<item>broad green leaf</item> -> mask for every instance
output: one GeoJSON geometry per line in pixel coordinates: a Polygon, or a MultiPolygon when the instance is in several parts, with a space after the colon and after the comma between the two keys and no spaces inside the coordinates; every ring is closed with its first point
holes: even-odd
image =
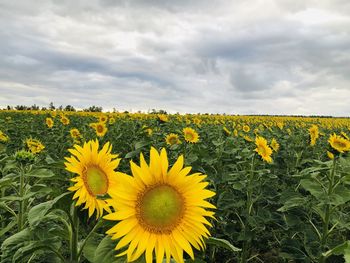
{"type": "Polygon", "coordinates": [[[211,244],[219,247],[224,248],[233,252],[237,252],[241,251],[241,249],[234,246],[228,241],[224,239],[217,238],[211,237],[209,237],[206,241],[207,244],[211,244]]]}

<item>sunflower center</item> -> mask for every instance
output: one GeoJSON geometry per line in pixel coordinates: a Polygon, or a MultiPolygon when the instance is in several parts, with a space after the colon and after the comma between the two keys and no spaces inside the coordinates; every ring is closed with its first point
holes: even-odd
{"type": "Polygon", "coordinates": [[[99,195],[103,195],[107,192],[109,183],[108,178],[104,172],[99,168],[94,166],[90,167],[88,167],[84,175],[84,181],[86,186],[89,193],[94,196],[99,195]]]}
{"type": "Polygon", "coordinates": [[[177,143],[177,138],[175,137],[170,137],[169,140],[170,144],[173,145],[177,143]]]}
{"type": "Polygon", "coordinates": [[[334,144],[337,148],[345,148],[346,146],[347,145],[343,142],[339,141],[335,141],[334,144]]]}
{"type": "Polygon", "coordinates": [[[184,203],[183,198],[177,190],[172,187],[168,185],[156,185],[144,193],[139,196],[137,204],[137,216],[140,223],[143,227],[151,232],[156,233],[170,233],[177,226],[179,222],[182,218],[184,210],[184,203]]]}
{"type": "Polygon", "coordinates": [[[190,141],[194,139],[194,135],[191,133],[187,133],[185,137],[186,137],[186,139],[190,141]]]}
{"type": "Polygon", "coordinates": [[[103,132],[103,126],[102,125],[98,125],[97,128],[97,130],[99,133],[103,132]]]}

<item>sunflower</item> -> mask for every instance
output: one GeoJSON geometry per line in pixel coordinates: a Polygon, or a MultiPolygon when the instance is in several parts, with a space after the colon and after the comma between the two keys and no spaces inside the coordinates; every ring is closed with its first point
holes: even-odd
{"type": "Polygon", "coordinates": [[[1,131],[0,132],[0,142],[7,142],[9,139],[9,137],[1,131]]]}
{"type": "Polygon", "coordinates": [[[52,118],[48,118],[50,117],[46,118],[46,124],[48,128],[52,128],[54,124],[54,120],[53,122],[52,118]]]}
{"type": "Polygon", "coordinates": [[[253,142],[253,140],[250,136],[246,135],[245,136],[244,134],[243,139],[248,142],[253,142]]]}
{"type": "Polygon", "coordinates": [[[25,142],[27,146],[30,151],[31,152],[35,154],[40,153],[45,147],[39,140],[30,138],[28,139],[26,139],[25,142]]]}
{"type": "Polygon", "coordinates": [[[105,124],[106,123],[100,122],[99,123],[95,123],[94,128],[97,136],[102,137],[105,135],[108,130],[108,129],[105,124]]]}
{"type": "Polygon", "coordinates": [[[108,119],[108,116],[104,115],[100,115],[99,118],[99,122],[102,123],[106,123],[108,119]]]}
{"type": "Polygon", "coordinates": [[[78,129],[76,128],[74,128],[70,130],[70,134],[73,139],[76,139],[81,137],[81,135],[78,129]]]}
{"type": "Polygon", "coordinates": [[[278,151],[280,146],[276,139],[274,137],[271,141],[271,145],[270,143],[272,150],[273,148],[273,151],[277,152],[278,151]]]}
{"type": "Polygon", "coordinates": [[[186,128],[183,129],[183,130],[185,141],[192,143],[197,143],[199,141],[199,137],[198,133],[193,129],[188,127],[186,128]]]}
{"type": "Polygon", "coordinates": [[[250,131],[250,127],[248,125],[244,125],[242,129],[243,129],[244,132],[248,133],[250,131]]]}
{"type": "Polygon", "coordinates": [[[346,152],[350,150],[350,141],[344,138],[333,133],[329,138],[328,142],[330,143],[331,147],[340,153],[342,153],[346,152]]]}
{"type": "Polygon", "coordinates": [[[110,118],[109,119],[109,124],[114,124],[115,123],[115,119],[116,118],[112,117],[110,118]]]}
{"type": "Polygon", "coordinates": [[[332,152],[328,151],[327,150],[327,155],[329,159],[333,160],[334,158],[334,154],[332,152]]]}
{"type": "Polygon", "coordinates": [[[227,136],[231,135],[231,133],[224,125],[223,130],[224,134],[227,136]]]}
{"type": "Polygon", "coordinates": [[[182,142],[179,140],[179,136],[177,134],[171,133],[170,134],[166,136],[165,140],[168,145],[172,145],[179,144],[182,142]]]}
{"type": "Polygon", "coordinates": [[[272,157],[271,159],[272,150],[268,145],[266,139],[262,137],[258,136],[257,136],[255,140],[256,147],[258,147],[255,150],[262,158],[265,161],[269,163],[272,163],[272,157]]]}
{"type": "Polygon", "coordinates": [[[70,121],[66,116],[62,115],[60,119],[60,120],[63,125],[67,125],[71,122],[70,121]]]}
{"type": "Polygon", "coordinates": [[[212,226],[205,217],[214,218],[214,212],[206,210],[216,207],[205,200],[215,195],[215,193],[204,188],[209,184],[203,181],[207,176],[199,173],[188,175],[192,167],[183,167],[185,159],[181,155],[169,171],[167,152],[163,148],[160,153],[152,147],[150,153],[150,165],[147,164],[142,154],[140,156],[140,167],[131,161],[131,169],[133,177],[123,174],[119,177],[121,182],[111,192],[112,199],[111,204],[115,209],[114,213],[104,216],[105,219],[119,221],[115,226],[108,230],[107,234],[112,235],[112,239],[120,239],[115,249],[118,250],[126,246],[126,250],[117,256],[127,255],[128,262],[137,260],[144,252],[146,263],[153,263],[153,254],[155,254],[156,262],[162,262],[165,256],[167,263],[172,258],[179,263],[184,262],[183,255],[184,250],[194,260],[194,255],[192,246],[198,250],[204,249],[205,245],[204,241],[210,234],[205,225],[212,226]]]}
{"type": "Polygon", "coordinates": [[[158,116],[158,120],[161,122],[168,122],[169,120],[168,116],[164,114],[159,114],[158,116]]]}
{"type": "Polygon", "coordinates": [[[111,191],[117,184],[118,174],[114,171],[118,166],[121,159],[116,159],[118,155],[111,154],[112,147],[108,141],[99,152],[99,144],[98,140],[92,141],[83,144],[83,147],[74,144],[74,148],[69,150],[71,157],[66,157],[67,162],[65,162],[66,170],[79,175],[71,179],[75,184],[67,189],[75,193],[72,200],[77,199],[76,206],[86,203],[84,209],[88,209],[88,214],[90,218],[96,209],[97,217],[101,217],[104,209],[105,210],[110,213],[111,211],[107,202],[103,197],[111,191]]]}
{"type": "Polygon", "coordinates": [[[316,141],[319,137],[319,133],[318,126],[316,125],[312,125],[309,129],[310,141],[310,145],[313,146],[316,144],[316,141]]]}

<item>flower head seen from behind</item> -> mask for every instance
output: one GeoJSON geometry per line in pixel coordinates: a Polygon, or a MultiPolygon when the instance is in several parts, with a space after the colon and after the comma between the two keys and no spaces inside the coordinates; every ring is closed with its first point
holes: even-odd
{"type": "Polygon", "coordinates": [[[65,162],[66,170],[67,170],[78,175],[70,180],[75,183],[67,190],[74,192],[73,200],[77,198],[76,206],[83,204],[85,204],[84,209],[88,209],[88,214],[90,218],[96,210],[97,217],[103,216],[103,210],[111,212],[107,203],[104,198],[117,183],[118,174],[114,170],[118,167],[120,160],[116,157],[118,156],[111,153],[112,147],[108,141],[99,151],[99,145],[98,140],[85,142],[83,146],[75,145],[73,149],[69,149],[69,152],[73,155],[65,158],[67,162],[65,162]]]}
{"type": "Polygon", "coordinates": [[[276,139],[274,137],[271,141],[271,144],[270,145],[273,150],[273,151],[278,152],[278,151],[280,147],[280,146],[276,139]]]}
{"type": "Polygon", "coordinates": [[[331,147],[335,150],[340,153],[344,153],[349,151],[350,149],[350,141],[346,139],[341,136],[339,136],[334,133],[329,137],[328,141],[331,147]]]}
{"type": "Polygon", "coordinates": [[[166,143],[169,145],[173,145],[180,144],[181,142],[178,135],[173,133],[171,133],[167,135],[165,139],[166,143]]]}
{"type": "Polygon", "coordinates": [[[272,163],[272,161],[273,161],[271,157],[272,153],[272,149],[268,146],[266,139],[260,136],[257,136],[255,140],[256,147],[255,151],[262,157],[262,159],[268,163],[272,163]]]}
{"type": "Polygon", "coordinates": [[[43,150],[44,150],[45,147],[39,140],[30,138],[28,139],[26,139],[25,143],[29,150],[31,152],[35,154],[39,153],[43,150]]]}
{"type": "Polygon", "coordinates": [[[187,127],[183,129],[184,138],[186,142],[193,143],[197,143],[199,140],[199,136],[197,132],[193,129],[189,127],[187,127]]]}
{"type": "Polygon", "coordinates": [[[112,198],[111,203],[115,208],[115,212],[105,216],[106,220],[120,221],[106,233],[114,239],[120,239],[115,249],[125,248],[125,251],[117,256],[127,255],[128,262],[138,259],[141,255],[145,254],[146,263],[152,263],[154,254],[157,262],[163,262],[164,257],[168,263],[172,257],[179,263],[184,263],[183,254],[184,250],[192,259],[194,258],[193,247],[198,250],[205,249],[204,239],[210,235],[207,226],[212,226],[206,217],[214,218],[214,212],[208,210],[216,207],[205,200],[215,195],[212,191],[206,189],[208,183],[204,181],[207,176],[199,173],[189,174],[192,167],[184,167],[184,157],[180,156],[170,170],[166,151],[162,148],[160,155],[156,149],[151,148],[150,155],[150,161],[148,165],[141,153],[140,158],[140,166],[131,162],[132,177],[124,174],[120,176],[120,183],[111,193],[112,198]]]}

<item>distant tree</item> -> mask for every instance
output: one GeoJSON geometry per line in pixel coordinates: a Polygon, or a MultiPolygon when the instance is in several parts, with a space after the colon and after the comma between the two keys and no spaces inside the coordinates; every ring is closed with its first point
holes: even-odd
{"type": "Polygon", "coordinates": [[[7,110],[13,110],[13,107],[9,105],[7,105],[7,110]]]}
{"type": "Polygon", "coordinates": [[[152,109],[150,113],[151,114],[167,114],[167,112],[166,111],[161,109],[161,110],[152,109]]]}
{"type": "Polygon", "coordinates": [[[30,107],[28,108],[31,110],[39,110],[40,109],[39,106],[38,106],[35,104],[34,104],[30,107]]]}
{"type": "Polygon", "coordinates": [[[94,106],[90,106],[90,107],[83,110],[86,112],[102,112],[103,109],[104,108],[100,107],[93,105],[94,106]]]}
{"type": "Polygon", "coordinates": [[[41,110],[42,111],[46,111],[48,109],[46,107],[42,107],[41,110]]]}
{"type": "Polygon", "coordinates": [[[74,107],[70,105],[68,105],[63,109],[66,111],[76,111],[74,107]]]}
{"type": "Polygon", "coordinates": [[[61,104],[58,108],[58,110],[62,111],[63,110],[63,106],[61,104]]]}
{"type": "Polygon", "coordinates": [[[15,108],[17,110],[28,110],[31,108],[24,105],[16,105],[15,108]]]}
{"type": "Polygon", "coordinates": [[[53,102],[50,102],[49,107],[49,109],[53,111],[54,109],[55,111],[55,107],[53,103],[53,102]]]}

